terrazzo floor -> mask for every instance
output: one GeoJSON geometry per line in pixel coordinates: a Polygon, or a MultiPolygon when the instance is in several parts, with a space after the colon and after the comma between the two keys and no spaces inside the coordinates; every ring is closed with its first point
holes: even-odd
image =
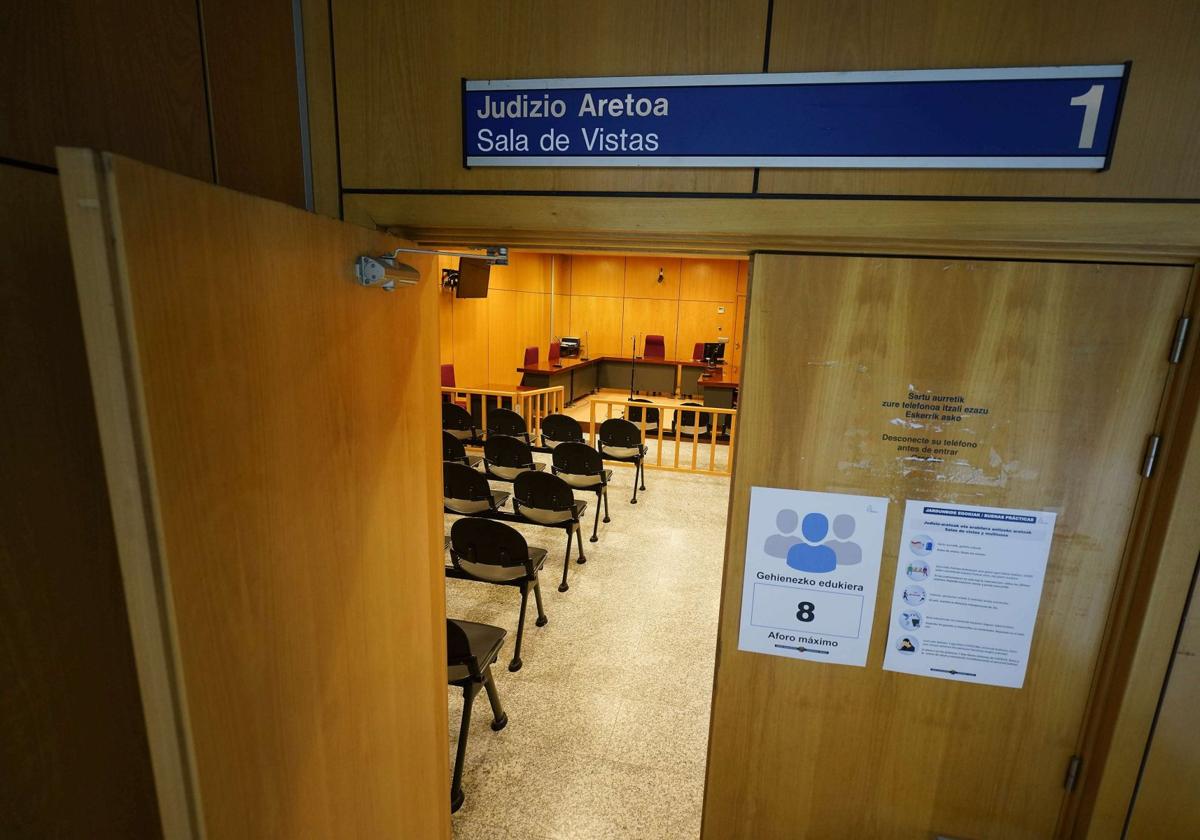
{"type": "MultiPolygon", "coordinates": [[[[463,780],[466,802],[452,820],[455,840],[530,840],[614,838],[689,840],[699,833],[729,485],[728,478],[647,470],[647,490],[630,506],[633,470],[616,466],[610,493],[611,524],[600,523],[599,543],[588,543],[595,494],[578,494],[587,501],[586,564],[571,563],[569,592],[558,593],[565,539],[561,531],[518,525],[528,542],[550,552],[541,582],[548,624],[539,629],[531,596],[520,672],[507,671],[515,636],[520,594],[516,589],[447,579],[447,615],[501,626],[510,631],[494,673],[509,723],[500,733],[490,730],[491,710],[482,691],[474,706],[463,780]]],[[[449,753],[452,768],[462,707],[461,689],[449,688],[449,753]]],[[[447,534],[455,517],[446,517],[447,534]]]]}

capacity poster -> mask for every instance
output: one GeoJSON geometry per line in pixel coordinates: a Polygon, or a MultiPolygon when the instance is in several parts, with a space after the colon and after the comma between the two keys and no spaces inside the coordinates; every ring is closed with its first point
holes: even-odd
{"type": "Polygon", "coordinates": [[[795,659],[862,666],[866,663],[876,601],[888,500],[884,498],[752,486],[747,539],[738,649],[795,659]]]}
{"type": "Polygon", "coordinates": [[[884,664],[885,670],[981,684],[1020,688],[1024,681],[1056,516],[1053,512],[982,507],[907,500],[884,664]]]}

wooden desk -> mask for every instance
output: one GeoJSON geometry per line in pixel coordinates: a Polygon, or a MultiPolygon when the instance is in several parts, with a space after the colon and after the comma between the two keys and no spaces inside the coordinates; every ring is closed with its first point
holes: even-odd
{"type": "Polygon", "coordinates": [[[601,388],[629,389],[632,374],[634,390],[641,392],[655,392],[672,395],[679,393],[693,397],[701,391],[696,383],[704,370],[704,363],[693,360],[632,358],[623,356],[596,356],[586,360],[564,359],[557,367],[541,362],[537,365],[516,368],[522,375],[521,385],[530,388],[563,386],[567,402],[573,402],[601,388]]]}

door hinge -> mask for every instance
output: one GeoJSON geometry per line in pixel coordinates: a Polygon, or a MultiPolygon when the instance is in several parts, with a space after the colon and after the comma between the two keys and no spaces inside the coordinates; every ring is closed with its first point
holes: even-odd
{"type": "Polygon", "coordinates": [[[1184,316],[1179,319],[1170,350],[1169,361],[1172,364],[1179,364],[1186,342],[1190,324],[1190,317],[1184,316]]]}
{"type": "Polygon", "coordinates": [[[1158,454],[1161,442],[1161,436],[1157,434],[1152,434],[1148,440],[1141,472],[1143,478],[1151,478],[1154,472],[1156,466],[1158,454]]]}
{"type": "Polygon", "coordinates": [[[1079,775],[1082,763],[1082,757],[1078,755],[1073,755],[1070,759],[1067,767],[1063,785],[1065,790],[1069,793],[1074,791],[1079,775]]]}

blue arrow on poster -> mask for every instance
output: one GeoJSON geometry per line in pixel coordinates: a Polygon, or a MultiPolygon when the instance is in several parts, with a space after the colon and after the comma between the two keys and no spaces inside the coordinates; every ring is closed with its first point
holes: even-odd
{"type": "Polygon", "coordinates": [[[559,167],[989,168],[1106,169],[1110,163],[1130,64],[1109,65],[678,76],[464,81],[462,93],[464,166],[559,167]]]}

